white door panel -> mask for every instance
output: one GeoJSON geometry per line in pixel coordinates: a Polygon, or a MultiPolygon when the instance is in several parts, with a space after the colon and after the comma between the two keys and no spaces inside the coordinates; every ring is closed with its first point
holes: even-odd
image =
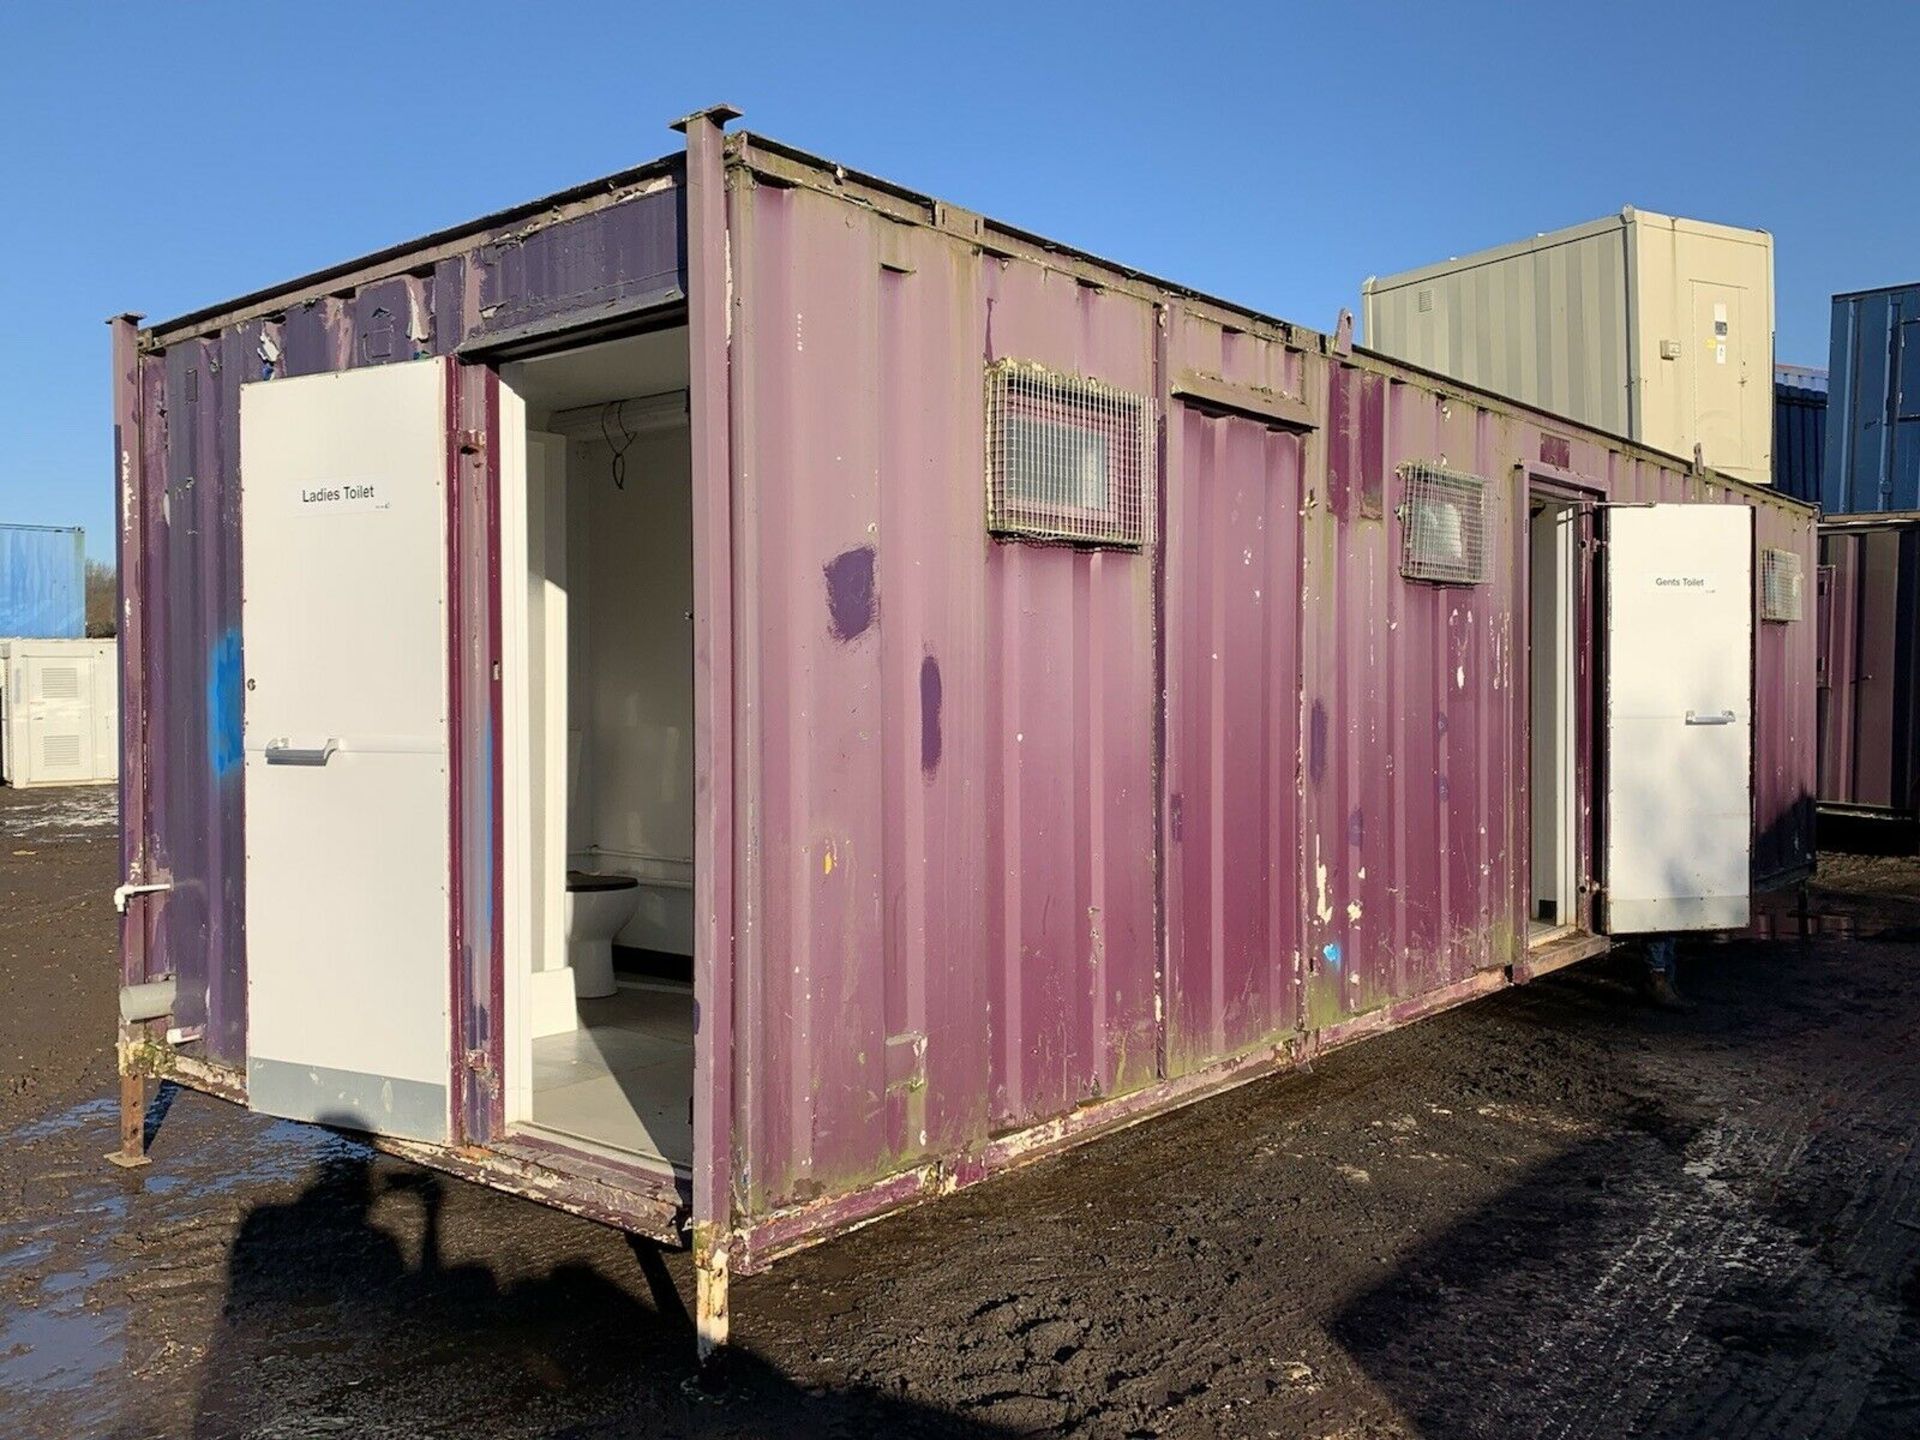
{"type": "Polygon", "coordinates": [[[242,386],[241,431],[249,1096],[256,1110],[412,1138],[444,1141],[448,1137],[450,864],[446,579],[446,361],[436,359],[242,386]]]}
{"type": "Polygon", "coordinates": [[[1744,926],[1750,910],[1752,687],[1752,523],[1750,507],[1735,504],[1664,504],[1608,509],[1606,730],[1607,750],[1605,928],[1612,933],[1654,933],[1744,926]]]}

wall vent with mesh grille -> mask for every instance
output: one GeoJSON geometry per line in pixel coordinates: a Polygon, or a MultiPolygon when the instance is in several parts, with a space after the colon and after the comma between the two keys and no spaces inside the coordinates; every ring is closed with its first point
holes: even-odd
{"type": "Polygon", "coordinates": [[[1404,578],[1438,584],[1473,585],[1486,580],[1486,480],[1476,476],[1418,464],[1401,467],[1406,489],[1400,512],[1402,535],[1400,570],[1404,578]]]}
{"type": "Polygon", "coordinates": [[[1153,406],[1147,397],[1122,391],[1090,379],[1056,373],[1027,362],[1003,360],[988,367],[986,409],[988,529],[995,534],[1049,542],[1139,548],[1151,543],[1155,507],[1153,406]]]}
{"type": "Polygon", "coordinates": [[[1762,621],[1781,622],[1796,622],[1802,619],[1803,574],[1801,557],[1796,552],[1775,548],[1763,548],[1761,559],[1760,612],[1762,621]]]}

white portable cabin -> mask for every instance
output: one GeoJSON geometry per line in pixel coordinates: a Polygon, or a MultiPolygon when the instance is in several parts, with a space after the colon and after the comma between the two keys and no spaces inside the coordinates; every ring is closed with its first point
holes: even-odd
{"type": "Polygon", "coordinates": [[[0,700],[0,781],[15,787],[108,783],[118,780],[118,680],[117,645],[114,640],[0,638],[0,676],[4,676],[4,698],[0,700]]]}

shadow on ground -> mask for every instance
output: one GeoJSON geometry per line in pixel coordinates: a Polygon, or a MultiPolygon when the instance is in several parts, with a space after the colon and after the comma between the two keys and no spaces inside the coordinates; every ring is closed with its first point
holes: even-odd
{"type": "Polygon", "coordinates": [[[658,1248],[632,1241],[635,1262],[650,1292],[650,1306],[593,1266],[570,1262],[537,1277],[503,1284],[485,1263],[443,1264],[439,1234],[444,1181],[432,1173],[390,1165],[358,1150],[332,1155],[291,1202],[258,1205],[244,1218],[229,1255],[226,1298],[202,1366],[191,1432],[196,1437],[451,1433],[511,1416],[513,1428],[577,1440],[638,1434],[712,1436],[786,1434],[984,1437],[1007,1434],[894,1394],[804,1390],[758,1356],[737,1348],[703,1375],[694,1364],[692,1319],[658,1248]],[[395,1204],[417,1211],[412,1224],[390,1227],[395,1204]],[[396,1231],[418,1235],[409,1246],[396,1231]]]}

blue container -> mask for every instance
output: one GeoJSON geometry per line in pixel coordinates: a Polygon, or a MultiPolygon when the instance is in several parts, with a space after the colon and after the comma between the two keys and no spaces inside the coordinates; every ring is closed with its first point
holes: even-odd
{"type": "Polygon", "coordinates": [[[85,634],[85,563],[83,530],[77,527],[49,527],[0,524],[0,636],[40,638],[79,638],[85,634]]]}
{"type": "Polygon", "coordinates": [[[1829,419],[1821,502],[1827,514],[1920,511],[1920,284],[1835,295],[1831,337],[1829,419]]]}
{"type": "Polygon", "coordinates": [[[1774,486],[1785,493],[1809,502],[1819,502],[1824,460],[1828,398],[1828,375],[1825,370],[1776,363],[1774,371],[1774,436],[1772,456],[1774,486]]]}

